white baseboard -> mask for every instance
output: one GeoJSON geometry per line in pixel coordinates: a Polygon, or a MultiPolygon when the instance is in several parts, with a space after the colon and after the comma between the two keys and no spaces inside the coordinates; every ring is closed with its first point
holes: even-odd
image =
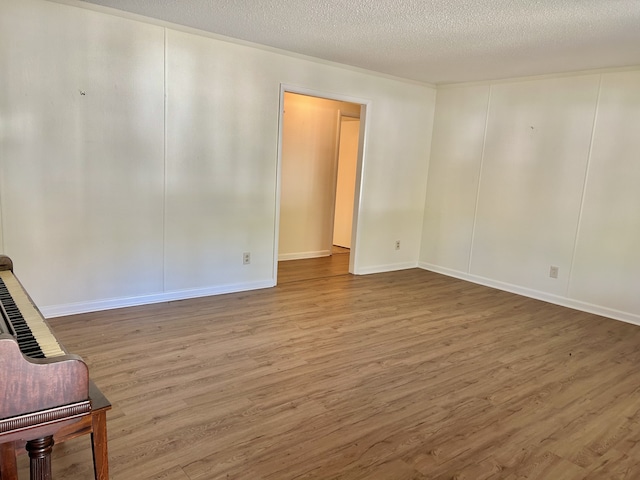
{"type": "Polygon", "coordinates": [[[329,250],[320,250],[322,251],[300,252],[296,253],[280,254],[278,256],[278,261],[284,261],[304,259],[323,257],[330,256],[332,252],[329,250]]]}
{"type": "Polygon", "coordinates": [[[640,326],[640,315],[622,311],[569,298],[555,295],[532,289],[494,280],[487,278],[454,270],[424,262],[420,262],[418,266],[423,269],[482,285],[558,305],[602,316],[640,326]]]}
{"type": "Polygon", "coordinates": [[[58,305],[44,307],[40,309],[45,318],[51,318],[69,315],[135,306],[173,301],[208,296],[274,287],[276,283],[272,280],[263,281],[203,288],[180,290],[142,296],[119,298],[77,303],[58,305]]]}
{"type": "Polygon", "coordinates": [[[393,271],[404,270],[418,267],[418,264],[415,262],[405,262],[401,263],[389,264],[372,266],[358,269],[354,274],[360,275],[364,275],[371,274],[388,272],[393,271]]]}

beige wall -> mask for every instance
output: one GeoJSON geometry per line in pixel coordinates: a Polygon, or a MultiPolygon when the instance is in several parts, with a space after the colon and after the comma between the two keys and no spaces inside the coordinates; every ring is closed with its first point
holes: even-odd
{"type": "Polygon", "coordinates": [[[636,127],[640,122],[640,70],[626,71],[440,88],[438,92],[420,259],[423,267],[531,296],[625,320],[640,323],[640,299],[637,288],[640,282],[640,231],[637,210],[640,200],[639,138],[636,127]],[[550,266],[559,267],[558,279],[549,277],[550,266]]]}
{"type": "Polygon", "coordinates": [[[342,115],[339,139],[338,169],[336,183],[336,200],[334,220],[333,244],[347,248],[351,248],[352,238],[352,230],[357,169],[359,135],[360,131],[360,119],[342,115]]]}

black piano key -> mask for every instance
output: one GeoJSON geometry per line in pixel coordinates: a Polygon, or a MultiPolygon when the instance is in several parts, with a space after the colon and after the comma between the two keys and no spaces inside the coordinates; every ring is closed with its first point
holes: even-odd
{"type": "Polygon", "coordinates": [[[36,339],[31,335],[18,335],[18,340],[21,345],[39,345],[36,339]]]}
{"type": "Polygon", "coordinates": [[[21,352],[25,355],[31,357],[43,354],[42,351],[39,346],[23,346],[25,347],[21,348],[21,352]]]}
{"type": "Polygon", "coordinates": [[[19,309],[15,303],[2,279],[0,279],[0,301],[3,306],[3,317],[7,316],[6,321],[10,322],[13,329],[16,335],[16,340],[20,349],[23,354],[32,358],[46,358],[39,344],[33,335],[29,326],[19,309]]]}

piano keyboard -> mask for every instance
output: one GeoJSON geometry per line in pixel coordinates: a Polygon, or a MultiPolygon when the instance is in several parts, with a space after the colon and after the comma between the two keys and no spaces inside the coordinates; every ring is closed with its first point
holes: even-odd
{"type": "Polygon", "coordinates": [[[10,270],[0,271],[0,299],[8,316],[7,321],[11,323],[16,333],[18,344],[23,354],[30,357],[41,358],[46,358],[65,355],[65,353],[39,312],[33,305],[17,280],[10,270]]]}

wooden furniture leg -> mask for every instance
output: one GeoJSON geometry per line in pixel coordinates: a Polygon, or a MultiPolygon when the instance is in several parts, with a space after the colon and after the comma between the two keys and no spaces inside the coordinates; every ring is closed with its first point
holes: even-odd
{"type": "Polygon", "coordinates": [[[51,454],[54,443],[53,436],[47,436],[47,437],[31,440],[26,443],[26,449],[30,458],[30,480],[52,480],[51,465],[51,454]]]}
{"type": "Polygon", "coordinates": [[[108,465],[107,434],[106,425],[106,410],[102,410],[92,413],[92,430],[91,437],[95,480],[109,480],[108,465]]]}
{"type": "Polygon", "coordinates": [[[0,445],[0,480],[18,480],[16,454],[14,442],[7,442],[0,445]]]}

